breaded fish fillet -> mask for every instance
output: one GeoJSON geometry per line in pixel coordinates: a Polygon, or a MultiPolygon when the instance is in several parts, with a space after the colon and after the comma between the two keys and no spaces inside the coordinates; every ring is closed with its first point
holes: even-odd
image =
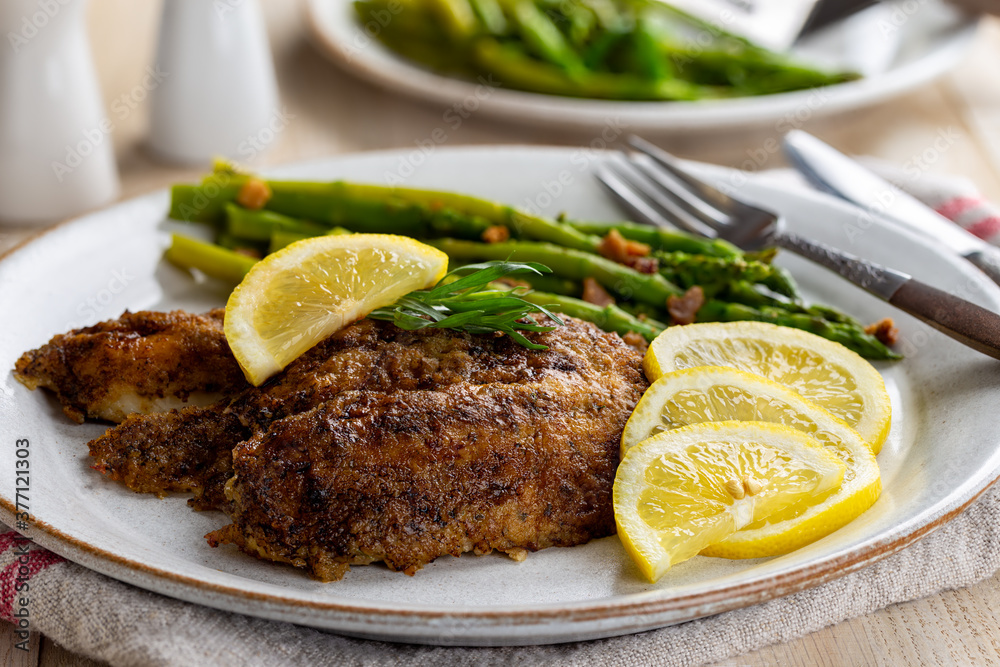
{"type": "Polygon", "coordinates": [[[526,551],[580,544],[616,531],[611,497],[622,429],[644,386],[633,354],[623,354],[605,373],[552,373],[527,384],[456,384],[443,389],[394,392],[348,391],[316,408],[279,421],[235,449],[235,477],[229,484],[231,525],[207,536],[211,543],[233,543],[249,554],[302,567],[321,580],[339,580],[351,565],[382,561],[391,569],[411,574],[441,555],[500,550],[520,559],[526,551]]]}
{"type": "Polygon", "coordinates": [[[201,316],[180,311],[125,313],[121,318],[53,337],[46,345],[23,354],[15,364],[14,376],[30,389],[42,387],[52,390],[60,401],[67,416],[80,423],[87,417],[119,422],[132,413],[162,412],[187,404],[206,405],[226,394],[233,394],[249,386],[228,347],[223,332],[223,312],[220,308],[201,316]]]}

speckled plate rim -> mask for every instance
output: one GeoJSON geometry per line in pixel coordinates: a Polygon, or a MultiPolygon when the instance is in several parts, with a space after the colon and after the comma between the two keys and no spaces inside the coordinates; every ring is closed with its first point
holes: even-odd
{"type": "MultiPolygon", "coordinates": [[[[483,85],[437,74],[396,55],[374,39],[369,40],[354,21],[349,0],[307,0],[306,17],[313,41],[324,54],[343,69],[382,88],[449,108],[456,102],[476,100],[476,113],[531,125],[585,129],[602,128],[612,119],[637,131],[668,131],[760,125],[794,118],[805,109],[812,118],[868,105],[902,94],[947,72],[959,61],[972,43],[979,19],[966,17],[928,43],[924,55],[894,67],[879,75],[816,89],[756,97],[695,102],[631,102],[578,99],[513,90],[491,89],[485,94],[483,85]]],[[[900,30],[909,31],[913,17],[908,17],[900,30]]]]}
{"type": "MultiPolygon", "coordinates": [[[[605,600],[489,608],[455,607],[445,609],[409,604],[303,601],[290,596],[264,594],[210,582],[149,565],[77,539],[47,521],[35,521],[27,534],[40,544],[80,564],[117,579],[173,597],[226,610],[313,626],[356,636],[385,640],[448,645],[523,645],[593,639],[642,631],[746,606],[807,589],[847,574],[900,550],[957,516],[1000,476],[1000,436],[989,466],[968,477],[953,491],[919,515],[858,548],[786,570],[761,579],[687,595],[671,595],[669,589],[612,597],[605,600]]],[[[0,259],[4,264],[36,243],[71,226],[98,225],[104,213],[153,202],[165,207],[166,191],[159,191],[66,223],[7,252],[0,259]]],[[[825,195],[803,191],[790,193],[780,185],[767,185],[767,174],[750,179],[751,196],[766,199],[769,192],[809,202],[818,212],[839,210],[842,215],[852,210],[825,195]]],[[[573,150],[508,146],[443,149],[439,157],[446,161],[450,155],[481,155],[483,160],[501,153],[569,159],[573,150]]],[[[964,275],[976,275],[960,259],[943,255],[943,251],[918,236],[905,233],[899,235],[904,244],[922,246],[964,275]]],[[[348,161],[361,157],[348,155],[286,168],[294,178],[309,172],[313,166],[348,161]]],[[[984,287],[979,302],[1000,310],[1000,290],[990,284],[984,287]]],[[[14,504],[5,489],[0,495],[0,519],[9,524],[13,522],[14,504]]],[[[364,156],[389,163],[407,151],[385,151],[364,156]]],[[[721,178],[733,172],[703,165],[704,174],[721,178]]]]}

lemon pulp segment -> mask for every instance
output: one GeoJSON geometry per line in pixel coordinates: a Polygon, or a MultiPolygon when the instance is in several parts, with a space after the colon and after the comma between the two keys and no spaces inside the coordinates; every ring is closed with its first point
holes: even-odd
{"type": "Polygon", "coordinates": [[[620,538],[638,567],[652,582],[658,579],[671,567],[746,526],[801,499],[819,496],[837,487],[844,477],[845,465],[809,436],[785,426],[759,422],[709,422],[662,432],[631,447],[619,467],[614,486],[614,510],[620,538]],[[742,491],[734,496],[733,485],[742,491]]]}

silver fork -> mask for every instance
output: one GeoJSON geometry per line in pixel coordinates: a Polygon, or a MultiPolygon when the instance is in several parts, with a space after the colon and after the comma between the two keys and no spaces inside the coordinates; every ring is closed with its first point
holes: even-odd
{"type": "Polygon", "coordinates": [[[905,273],[867,261],[823,244],[784,230],[784,220],[777,214],[742,201],[715,188],[689,174],[673,156],[639,137],[631,136],[627,141],[641,155],[629,155],[620,162],[607,161],[597,167],[596,176],[622,205],[640,221],[657,226],[676,226],[698,235],[726,240],[747,251],[776,246],[787,249],[826,267],[863,289],[968,346],[1000,360],[1000,315],[917,280],[905,273]]]}

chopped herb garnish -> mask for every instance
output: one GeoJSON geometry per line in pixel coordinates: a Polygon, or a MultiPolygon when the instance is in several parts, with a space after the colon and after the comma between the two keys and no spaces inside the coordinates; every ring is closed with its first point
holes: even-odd
{"type": "Polygon", "coordinates": [[[546,265],[530,262],[490,261],[463,266],[450,272],[433,288],[411,292],[391,306],[379,309],[369,314],[369,318],[392,321],[396,326],[406,330],[434,328],[463,330],[472,333],[503,332],[524,347],[534,350],[545,350],[547,346],[532,342],[519,331],[546,332],[556,328],[539,324],[531,315],[542,313],[561,326],[564,322],[544,306],[531,303],[520,297],[532,291],[527,287],[499,288],[495,281],[523,275],[552,273],[546,265]]]}

